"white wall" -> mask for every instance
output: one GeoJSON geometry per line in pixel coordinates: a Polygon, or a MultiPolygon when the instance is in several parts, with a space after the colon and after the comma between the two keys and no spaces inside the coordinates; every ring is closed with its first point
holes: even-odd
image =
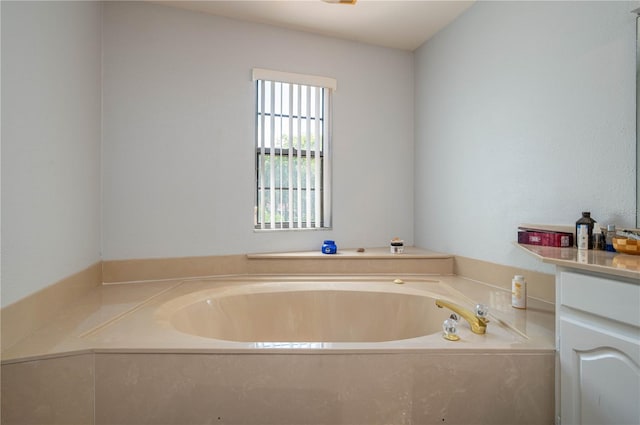
{"type": "Polygon", "coordinates": [[[633,227],[635,220],[635,15],[631,14],[630,2],[483,2],[477,3],[457,20],[416,51],[415,244],[421,246],[497,263],[550,271],[512,246],[517,225],[524,222],[573,225],[583,211],[590,211],[598,222],[633,227]]]}
{"type": "Polygon", "coordinates": [[[518,222],[573,223],[586,208],[601,222],[632,226],[635,218],[634,112],[635,98],[634,19],[628,2],[479,2],[414,54],[408,53],[177,10],[154,4],[109,2],[101,20],[100,5],[92,2],[2,2],[2,65],[2,303],[3,307],[99,260],[102,229],[104,259],[204,255],[317,248],[324,238],[333,238],[343,247],[382,245],[395,235],[419,246],[500,263],[536,269],[546,269],[512,246],[518,222]],[[255,234],[251,229],[253,209],[253,89],[249,71],[256,66],[331,76],[339,80],[334,106],[334,231],[255,234]],[[102,159],[100,155],[100,89],[104,90],[102,159]],[[100,159],[103,163],[103,207],[100,201],[100,159]]]}
{"type": "Polygon", "coordinates": [[[83,269],[100,260],[100,81],[101,5],[94,2],[3,2],[1,20],[2,42],[2,131],[2,213],[2,306],[6,305],[83,269]]]}
{"type": "Polygon", "coordinates": [[[154,4],[110,2],[104,7],[103,82],[103,259],[115,259],[230,254],[236,253],[319,249],[324,239],[335,239],[339,247],[382,246],[396,235],[412,244],[413,226],[413,54],[180,10],[154,4]],[[254,87],[250,79],[253,66],[335,77],[339,85],[334,97],[333,230],[262,233],[253,232],[254,172],[254,87]]]}

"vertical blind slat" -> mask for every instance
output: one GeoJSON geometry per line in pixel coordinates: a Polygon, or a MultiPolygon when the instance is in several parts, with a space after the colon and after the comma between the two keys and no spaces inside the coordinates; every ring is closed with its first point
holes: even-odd
{"type": "MultiPolygon", "coordinates": [[[[270,211],[269,228],[275,228],[275,176],[275,162],[272,154],[269,159],[270,185],[269,183],[270,207],[270,211]]],[[[270,88],[270,130],[269,147],[271,152],[273,153],[275,145],[274,141],[275,137],[275,84],[271,81],[270,88]]]]}
{"type": "Polygon", "coordinates": [[[327,227],[331,226],[331,195],[330,191],[331,185],[331,171],[329,158],[331,158],[331,151],[332,141],[330,140],[332,132],[331,129],[331,100],[330,98],[332,94],[329,90],[323,90],[323,115],[324,119],[323,128],[323,150],[325,159],[323,162],[323,187],[324,191],[323,198],[323,226],[327,227]]]}
{"type": "Polygon", "coordinates": [[[306,125],[307,147],[306,154],[307,158],[306,165],[306,192],[305,190],[306,200],[305,210],[306,216],[306,225],[309,229],[311,226],[311,220],[312,218],[310,213],[311,207],[311,154],[312,150],[311,145],[311,130],[312,126],[311,117],[311,87],[307,85],[306,108],[306,125]]]}
{"type": "Polygon", "coordinates": [[[259,195],[260,208],[259,208],[261,228],[265,229],[265,178],[264,174],[265,166],[265,147],[264,143],[265,137],[265,113],[264,115],[265,107],[265,81],[261,81],[259,92],[260,94],[260,101],[262,113],[260,117],[261,125],[259,142],[260,150],[259,191],[258,197],[259,195]]]}
{"type": "Polygon", "coordinates": [[[289,84],[289,114],[288,123],[289,145],[288,175],[288,191],[289,211],[288,220],[290,228],[293,228],[293,215],[294,211],[293,198],[293,164],[294,160],[293,153],[294,153],[293,146],[293,120],[291,116],[293,113],[293,103],[294,97],[293,84],[289,84]]]}
{"type": "Polygon", "coordinates": [[[298,220],[297,218],[298,228],[302,228],[302,189],[301,191],[302,183],[302,172],[301,174],[302,160],[301,156],[302,148],[302,86],[298,84],[297,99],[297,117],[298,125],[297,160],[297,196],[298,220]]]}
{"type": "MultiPolygon", "coordinates": [[[[278,83],[279,90],[280,94],[278,115],[279,113],[278,121],[278,125],[279,131],[277,132],[278,138],[277,143],[277,147],[281,149],[283,148],[283,138],[284,132],[283,119],[284,115],[283,102],[283,95],[284,83],[278,83]]],[[[283,191],[284,185],[283,173],[284,169],[283,165],[284,159],[282,155],[278,155],[278,181],[279,181],[277,198],[276,207],[276,211],[280,212],[281,205],[284,205],[283,191]]],[[[276,216],[276,223],[278,221],[276,216]]]]}
{"type": "Polygon", "coordinates": [[[316,227],[321,227],[321,193],[320,189],[321,185],[321,168],[322,159],[321,154],[323,142],[323,135],[321,129],[320,111],[321,105],[321,89],[317,87],[315,89],[315,155],[315,181],[314,185],[315,191],[314,214],[315,216],[314,221],[316,227]]]}

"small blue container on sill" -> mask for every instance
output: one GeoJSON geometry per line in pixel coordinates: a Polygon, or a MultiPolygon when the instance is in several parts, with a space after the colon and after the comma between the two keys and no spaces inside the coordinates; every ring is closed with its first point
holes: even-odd
{"type": "Polygon", "coordinates": [[[337,252],[337,247],[334,240],[325,240],[322,246],[322,250],[321,250],[323,254],[336,254],[337,252]]]}

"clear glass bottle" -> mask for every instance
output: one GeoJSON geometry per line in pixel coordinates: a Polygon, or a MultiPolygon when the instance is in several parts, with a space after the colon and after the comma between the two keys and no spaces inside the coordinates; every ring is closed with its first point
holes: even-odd
{"type": "Polygon", "coordinates": [[[615,252],[615,249],[613,245],[613,239],[616,235],[616,229],[615,224],[609,224],[608,226],[607,224],[607,229],[605,239],[605,249],[606,251],[615,252]]]}
{"type": "Polygon", "coordinates": [[[602,230],[597,221],[594,225],[593,234],[593,249],[596,250],[605,250],[605,235],[604,235],[602,230]]]}
{"type": "Polygon", "coordinates": [[[591,217],[589,212],[582,212],[582,216],[576,223],[576,245],[578,249],[593,249],[593,230],[595,222],[591,217]]]}

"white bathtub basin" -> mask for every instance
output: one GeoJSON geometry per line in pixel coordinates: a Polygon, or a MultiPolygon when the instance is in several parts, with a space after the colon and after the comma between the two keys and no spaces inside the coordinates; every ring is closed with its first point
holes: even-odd
{"type": "Polygon", "coordinates": [[[157,314],[175,329],[184,333],[212,339],[242,342],[284,341],[291,342],[378,342],[408,339],[441,332],[443,320],[452,312],[435,307],[435,298],[424,293],[393,284],[391,280],[385,284],[378,283],[339,285],[332,282],[305,283],[262,283],[243,285],[222,290],[205,290],[193,292],[168,301],[159,307],[157,314]]]}

